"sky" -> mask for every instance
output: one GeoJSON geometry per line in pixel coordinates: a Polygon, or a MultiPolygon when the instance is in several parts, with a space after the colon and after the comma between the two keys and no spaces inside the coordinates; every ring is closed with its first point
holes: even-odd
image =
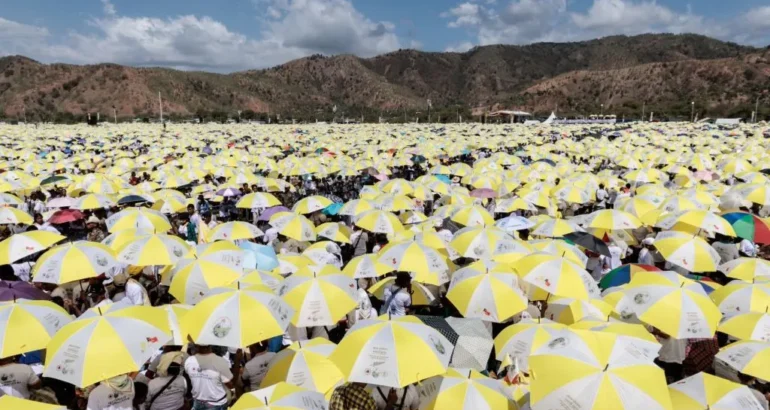
{"type": "Polygon", "coordinates": [[[478,45],[578,41],[620,34],[632,35],[651,32],[696,33],[742,44],[764,47],[770,45],[770,2],[757,0],[700,0],[688,2],[672,0],[274,0],[40,0],[2,0],[0,8],[0,55],[23,55],[47,63],[58,62],[84,64],[107,62],[136,66],[160,66],[188,70],[229,72],[268,67],[313,54],[351,54],[367,57],[406,48],[433,51],[464,52],[478,45]]]}

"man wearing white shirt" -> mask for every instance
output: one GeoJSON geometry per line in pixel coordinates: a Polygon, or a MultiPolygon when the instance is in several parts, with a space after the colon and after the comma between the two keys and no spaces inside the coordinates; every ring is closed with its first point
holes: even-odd
{"type": "Polygon", "coordinates": [[[25,364],[15,363],[13,357],[0,359],[0,396],[6,395],[24,399],[27,399],[31,396],[29,390],[39,388],[41,383],[31,366],[25,364]]]}
{"type": "Polygon", "coordinates": [[[639,253],[638,258],[638,263],[644,265],[655,266],[654,256],[650,250],[654,243],[654,238],[645,238],[642,242],[642,248],[639,253]]]}

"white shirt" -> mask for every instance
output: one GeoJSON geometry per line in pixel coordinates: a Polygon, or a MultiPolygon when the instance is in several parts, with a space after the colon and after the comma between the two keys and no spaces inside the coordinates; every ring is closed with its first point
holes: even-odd
{"type": "Polygon", "coordinates": [[[31,274],[31,270],[35,263],[33,262],[24,262],[26,263],[12,264],[11,266],[15,274],[21,281],[28,282],[30,281],[31,274]]]}
{"type": "Polygon", "coordinates": [[[88,397],[87,410],[133,410],[134,389],[132,389],[128,392],[123,392],[116,390],[104,383],[102,383],[93,390],[91,392],[88,397]]]}
{"type": "Polygon", "coordinates": [[[586,264],[586,269],[596,281],[601,280],[604,272],[604,266],[606,258],[604,255],[600,255],[596,257],[589,257],[586,264]]]}
{"type": "Polygon", "coordinates": [[[263,240],[265,244],[271,244],[277,239],[278,235],[278,231],[279,230],[274,227],[272,227],[266,230],[264,235],[263,240]]]}
{"type": "Polygon", "coordinates": [[[385,288],[384,295],[385,303],[390,302],[389,306],[386,306],[386,313],[388,313],[394,317],[406,315],[406,308],[410,307],[412,302],[411,295],[408,294],[406,289],[399,289],[394,286],[385,288]],[[396,290],[398,289],[396,295],[391,298],[392,292],[396,290]]]}
{"type": "Polygon", "coordinates": [[[623,265],[621,259],[625,256],[623,251],[618,245],[612,244],[608,247],[611,257],[609,263],[609,270],[615,269],[623,265]]]}
{"type": "Polygon", "coordinates": [[[184,368],[190,378],[192,385],[192,393],[194,400],[203,401],[212,406],[219,406],[225,404],[227,400],[227,388],[225,384],[230,382],[233,376],[230,369],[230,364],[227,360],[212,353],[203,355],[199,354],[189,357],[185,362],[184,368]]]}
{"type": "Polygon", "coordinates": [[[608,197],[608,194],[606,190],[601,188],[596,191],[596,197],[597,205],[600,206],[605,206],[605,202],[608,197]]]}
{"type": "Polygon", "coordinates": [[[139,306],[144,305],[144,290],[141,285],[134,281],[129,280],[125,286],[125,299],[128,299],[132,305],[139,306]]]}
{"type": "MultiPolygon", "coordinates": [[[[187,382],[183,376],[179,375],[174,380],[155,400],[152,405],[148,410],[177,410],[181,407],[180,403],[183,403],[185,393],[187,389],[187,382]]],[[[174,376],[166,376],[164,377],[157,377],[151,380],[148,385],[148,392],[146,405],[174,376]]]]}
{"type": "Polygon", "coordinates": [[[275,357],[275,353],[271,352],[264,352],[255,356],[244,365],[244,370],[242,376],[245,391],[252,391],[260,389],[260,384],[264,378],[269,367],[269,362],[275,357]]]}
{"type": "Polygon", "coordinates": [[[655,265],[653,256],[651,252],[646,248],[642,248],[639,253],[638,258],[638,262],[639,264],[650,265],[654,266],[655,265]]]}
{"type": "Polygon", "coordinates": [[[658,338],[660,345],[661,343],[661,348],[658,354],[658,358],[661,362],[682,364],[686,356],[685,356],[687,344],[687,340],[683,339],[675,339],[671,337],[667,339],[658,338]]]}
{"type": "Polygon", "coordinates": [[[749,256],[750,257],[755,257],[756,255],[756,248],[754,244],[750,241],[746,239],[744,239],[740,242],[739,246],[741,252],[749,256]]]}
{"type": "Polygon", "coordinates": [[[29,392],[29,386],[38,383],[39,379],[31,367],[24,364],[12,363],[0,367],[0,396],[7,395],[19,398],[28,399],[30,395],[29,392]]]}

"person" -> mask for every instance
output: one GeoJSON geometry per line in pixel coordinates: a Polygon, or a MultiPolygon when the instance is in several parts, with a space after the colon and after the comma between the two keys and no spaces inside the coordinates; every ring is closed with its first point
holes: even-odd
{"type": "Polygon", "coordinates": [[[93,389],[88,396],[87,406],[87,410],[134,410],[133,404],[135,397],[134,381],[127,375],[123,374],[106,380],[93,389]]]}
{"type": "Polygon", "coordinates": [[[192,410],[225,410],[229,401],[230,390],[233,386],[233,375],[231,371],[229,362],[223,358],[213,353],[211,346],[205,345],[195,345],[196,353],[185,361],[184,369],[191,381],[193,402],[192,410]]]}
{"type": "Polygon", "coordinates": [[[654,246],[654,238],[645,238],[642,242],[642,248],[639,253],[638,258],[638,263],[644,265],[655,266],[654,257],[650,249],[654,246]]]}
{"type": "Polygon", "coordinates": [[[157,377],[153,378],[148,384],[147,405],[145,406],[147,410],[179,410],[184,408],[184,403],[187,396],[191,390],[191,386],[188,381],[186,375],[182,370],[182,366],[186,358],[184,353],[180,351],[164,353],[160,358],[157,368],[157,377]]]}
{"type": "Polygon", "coordinates": [[[6,395],[24,399],[29,399],[30,395],[30,390],[40,387],[41,381],[29,365],[18,363],[15,356],[0,359],[0,396],[6,395]]]}
{"type": "Polygon", "coordinates": [[[599,187],[596,192],[596,209],[605,209],[606,207],[606,202],[609,196],[608,192],[605,189],[605,188],[604,184],[599,184],[599,187]]]}
{"type": "MultiPolygon", "coordinates": [[[[352,382],[341,385],[335,388],[331,396],[329,403],[329,410],[378,410],[377,406],[371,394],[365,390],[366,385],[361,383],[352,382]]],[[[393,410],[398,397],[392,388],[388,393],[388,397],[386,410],[393,410]]]]}
{"type": "Polygon", "coordinates": [[[599,282],[605,273],[606,274],[609,270],[609,263],[606,256],[602,255],[598,253],[586,250],[586,254],[588,257],[586,264],[586,269],[595,280],[599,282]]]}
{"type": "Polygon", "coordinates": [[[149,306],[150,304],[150,299],[147,291],[139,281],[137,277],[142,274],[142,268],[132,267],[129,271],[130,276],[126,282],[125,287],[125,298],[131,305],[138,306],[144,305],[149,306]]]}
{"type": "Polygon", "coordinates": [[[350,237],[350,241],[352,245],[353,249],[353,257],[357,257],[366,254],[366,248],[368,240],[369,240],[368,233],[358,226],[354,225],[353,228],[353,232],[350,237]]]}
{"type": "Polygon", "coordinates": [[[257,390],[260,388],[260,384],[265,376],[269,367],[270,361],[275,357],[276,353],[269,352],[267,343],[255,343],[249,347],[250,353],[252,357],[244,366],[244,370],[242,375],[243,385],[246,392],[257,390]]]}
{"type": "Polygon", "coordinates": [[[48,222],[45,222],[41,213],[34,213],[34,222],[33,226],[38,230],[50,232],[59,234],[60,232],[48,222]]]}
{"type": "Polygon", "coordinates": [[[388,287],[384,291],[384,297],[385,301],[382,308],[381,314],[387,314],[393,317],[405,316],[411,306],[412,302],[411,276],[406,272],[398,272],[394,284],[388,287]]]}
{"type": "Polygon", "coordinates": [[[326,243],[325,251],[323,255],[321,262],[326,265],[332,265],[342,270],[343,265],[340,254],[341,252],[339,246],[332,242],[326,243]]]}
{"type": "Polygon", "coordinates": [[[753,242],[749,240],[744,238],[740,242],[738,247],[740,256],[752,258],[757,256],[757,248],[753,242]]]}
{"type": "Polygon", "coordinates": [[[658,353],[658,357],[655,361],[664,371],[667,379],[667,383],[670,384],[679,381],[683,376],[683,363],[686,357],[687,340],[683,339],[676,339],[654,327],[651,332],[657,339],[661,346],[658,353]]]}
{"type": "Polygon", "coordinates": [[[625,259],[626,253],[615,241],[611,241],[608,247],[610,255],[609,262],[609,269],[612,270],[622,266],[622,259],[625,259]]]}
{"type": "Polygon", "coordinates": [[[187,206],[187,211],[189,215],[189,220],[185,227],[184,235],[186,241],[196,244],[198,243],[198,238],[199,226],[201,222],[201,217],[196,211],[194,205],[191,204],[187,206]]]}
{"type": "Polygon", "coordinates": [[[86,228],[88,232],[86,238],[88,241],[101,243],[105,238],[105,233],[98,226],[102,223],[95,215],[91,215],[86,222],[86,228]]]}

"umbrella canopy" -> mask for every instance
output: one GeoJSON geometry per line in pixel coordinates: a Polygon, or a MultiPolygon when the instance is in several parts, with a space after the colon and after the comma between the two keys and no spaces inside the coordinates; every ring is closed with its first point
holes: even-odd
{"type": "Polygon", "coordinates": [[[33,282],[60,284],[72,282],[83,279],[96,277],[114,267],[117,263],[114,251],[105,245],[87,241],[78,241],[57,246],[44,253],[38,260],[32,270],[33,282]]]}
{"type": "Polygon", "coordinates": [[[292,308],[272,292],[269,288],[257,285],[246,289],[234,289],[220,288],[214,289],[202,300],[185,314],[181,321],[182,329],[195,343],[242,348],[266,340],[284,333],[294,312],[292,308]]]}
{"type": "Polygon", "coordinates": [[[72,320],[71,316],[63,309],[52,302],[39,300],[27,300],[24,299],[6,302],[0,302],[0,358],[5,358],[41,349],[45,349],[51,338],[57,331],[72,320]]]}
{"type": "Polygon", "coordinates": [[[281,382],[271,386],[247,393],[241,396],[236,403],[232,406],[231,410],[254,410],[258,409],[271,410],[301,410],[314,409],[323,410],[328,408],[328,404],[323,394],[300,387],[285,382],[281,382]]]}
{"type": "Polygon", "coordinates": [[[50,295],[45,292],[26,282],[18,281],[6,281],[0,280],[0,301],[13,301],[22,299],[37,300],[49,300],[51,299],[50,295]]]}
{"type": "Polygon", "coordinates": [[[672,231],[659,232],[655,239],[655,247],[668,262],[683,268],[691,272],[716,272],[720,257],[716,250],[705,241],[699,237],[680,232],[672,231]]]}
{"type": "Polygon", "coordinates": [[[399,388],[446,372],[453,349],[452,344],[437,331],[415,319],[403,318],[403,320],[387,320],[373,319],[357,322],[343,338],[338,347],[330,356],[330,360],[336,364],[348,381],[399,388]]]}
{"type": "Polygon", "coordinates": [[[448,409],[467,410],[483,409],[488,410],[496,409],[505,410],[519,409],[517,405],[508,395],[502,383],[473,370],[463,371],[456,369],[449,369],[445,375],[435,377],[422,382],[419,386],[421,393],[421,409],[432,410],[448,409]]]}
{"type": "Polygon", "coordinates": [[[527,300],[519,288],[518,277],[514,271],[506,266],[488,262],[479,261],[459,270],[454,273],[446,296],[464,317],[473,317],[492,322],[498,323],[504,321],[527,308],[527,300]]]}
{"type": "Polygon", "coordinates": [[[47,404],[20,398],[8,395],[0,396],[0,407],[5,409],[22,410],[67,410],[66,406],[47,404]]]}
{"type": "Polygon", "coordinates": [[[672,406],[663,371],[653,363],[659,348],[656,343],[626,339],[613,334],[580,330],[562,330],[552,336],[550,340],[539,347],[533,349],[529,360],[534,376],[531,383],[530,402],[534,409],[560,408],[560,403],[573,403],[583,409],[648,409],[671,410],[672,406]],[[624,393],[632,391],[633,395],[624,393]]]}
{"type": "Polygon", "coordinates": [[[141,229],[160,233],[165,232],[171,229],[171,225],[166,216],[158,211],[151,210],[147,208],[127,208],[109,217],[106,221],[106,226],[110,232],[114,232],[126,229],[141,229]]]}
{"type": "Polygon", "coordinates": [[[332,272],[327,273],[323,272],[309,275],[295,274],[286,279],[278,290],[278,294],[287,304],[293,308],[294,314],[291,318],[292,324],[298,327],[321,326],[332,326],[357,306],[357,295],[355,283],[353,279],[340,273],[332,272]]]}
{"type": "Polygon", "coordinates": [[[762,405],[750,390],[748,386],[733,382],[702,372],[669,385],[669,391],[674,409],[693,410],[711,409],[716,410],[725,409],[760,409],[762,405]]]}
{"type": "Polygon", "coordinates": [[[315,226],[313,224],[310,220],[303,216],[293,212],[279,212],[274,214],[270,217],[269,224],[279,230],[280,234],[298,241],[312,241],[316,240],[315,226]]]}
{"type": "Polygon", "coordinates": [[[743,212],[732,212],[723,214],[720,216],[730,223],[736,235],[741,238],[750,240],[755,243],[766,244],[770,244],[770,225],[758,217],[752,214],[743,212]]]}
{"type": "Polygon", "coordinates": [[[54,224],[63,224],[73,222],[84,219],[84,215],[81,211],[74,209],[61,209],[63,210],[56,211],[48,220],[49,223],[54,224]]]}
{"type": "Polygon", "coordinates": [[[250,239],[263,236],[264,234],[261,230],[251,223],[239,221],[234,221],[232,222],[228,222],[218,225],[209,231],[208,236],[208,240],[212,241],[223,240],[229,240],[250,239]]]}
{"type": "Polygon", "coordinates": [[[582,267],[567,259],[552,255],[540,253],[536,253],[525,257],[519,260],[515,267],[516,271],[524,282],[554,295],[579,299],[587,299],[599,296],[599,290],[595,281],[582,267]]]}
{"type": "Polygon", "coordinates": [[[58,379],[79,387],[85,387],[118,375],[138,371],[154,353],[158,349],[171,339],[169,324],[165,317],[158,314],[157,308],[142,306],[134,306],[91,317],[78,319],[62,327],[53,337],[47,347],[46,361],[43,376],[58,379]]]}
{"type": "Polygon", "coordinates": [[[270,361],[270,365],[261,383],[263,388],[282,382],[286,382],[315,392],[326,393],[344,382],[344,377],[335,364],[328,359],[329,355],[334,351],[337,346],[327,340],[320,338],[315,338],[310,340],[295,342],[280,352],[270,361]]]}
{"type": "Polygon", "coordinates": [[[0,264],[10,264],[33,254],[44,250],[66,238],[56,233],[40,230],[36,230],[15,234],[0,242],[0,264]]]}
{"type": "Polygon", "coordinates": [[[603,240],[586,232],[574,232],[565,235],[564,238],[572,242],[577,245],[594,252],[607,257],[611,257],[611,255],[607,245],[603,240]]]}
{"type": "Polygon", "coordinates": [[[190,252],[190,246],[180,238],[175,236],[159,234],[137,236],[134,240],[130,240],[117,249],[116,254],[116,259],[120,262],[131,265],[138,266],[147,266],[158,265],[163,266],[176,264],[179,260],[190,252]]]}

